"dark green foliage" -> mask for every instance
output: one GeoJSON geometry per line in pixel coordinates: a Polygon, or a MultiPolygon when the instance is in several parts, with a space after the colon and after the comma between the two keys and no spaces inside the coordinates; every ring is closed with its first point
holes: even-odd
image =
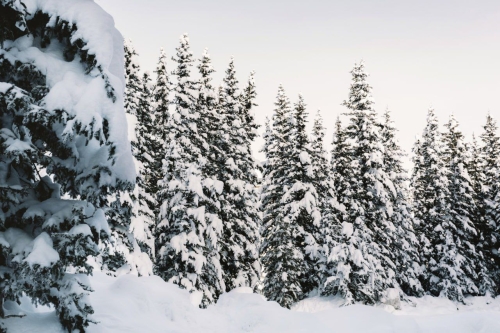
{"type": "Polygon", "coordinates": [[[108,228],[103,209],[111,193],[128,188],[131,183],[116,176],[113,167],[116,149],[115,143],[109,139],[109,120],[102,116],[99,109],[87,109],[90,121],[79,119],[72,110],[61,108],[50,109],[46,97],[51,91],[43,70],[37,67],[37,62],[24,62],[15,47],[4,48],[20,37],[42,50],[52,43],[59,43],[61,53],[56,61],[72,61],[78,57],[83,70],[102,80],[104,102],[113,105],[117,97],[106,72],[93,55],[89,54],[84,41],[73,38],[78,31],[78,27],[50,14],[39,11],[27,16],[21,1],[0,1],[0,123],[0,244],[0,289],[2,300],[18,301],[21,295],[26,295],[36,304],[53,305],[64,328],[70,332],[84,332],[92,320],[93,311],[88,299],[89,283],[86,276],[93,272],[87,261],[88,257],[96,257],[99,253],[98,243],[109,239],[108,228]],[[18,249],[15,245],[18,240],[34,246],[18,249]],[[89,146],[99,150],[99,158],[95,158],[89,146]]]}
{"type": "Polygon", "coordinates": [[[251,152],[251,144],[256,135],[257,126],[252,116],[255,96],[253,74],[250,78],[246,90],[240,95],[233,59],[231,59],[223,81],[223,87],[220,95],[218,111],[219,109],[221,120],[219,136],[221,143],[218,165],[220,166],[218,178],[223,184],[224,199],[221,203],[220,217],[223,225],[222,235],[219,242],[222,268],[226,291],[245,286],[255,288],[260,279],[260,271],[258,245],[260,223],[260,217],[258,213],[258,197],[256,186],[258,182],[256,173],[257,167],[251,152]]]}

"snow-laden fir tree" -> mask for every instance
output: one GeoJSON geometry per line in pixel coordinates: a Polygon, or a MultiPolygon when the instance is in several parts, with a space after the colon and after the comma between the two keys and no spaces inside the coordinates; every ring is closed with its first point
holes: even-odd
{"type": "MultiPolygon", "coordinates": [[[[151,149],[150,153],[155,160],[151,167],[150,176],[148,183],[151,193],[158,194],[158,181],[163,179],[163,162],[166,150],[169,144],[169,127],[168,127],[170,116],[169,108],[171,104],[171,98],[170,94],[173,85],[170,80],[170,76],[167,70],[167,56],[163,48],[161,48],[159,57],[155,72],[156,78],[153,88],[152,95],[152,103],[154,118],[154,126],[151,130],[153,136],[150,143],[151,149]]],[[[154,208],[155,216],[158,216],[158,211],[159,207],[154,208]]]]}
{"type": "Polygon", "coordinates": [[[350,268],[347,263],[340,262],[347,260],[348,250],[345,237],[343,233],[343,223],[348,221],[347,211],[348,211],[352,197],[351,185],[350,181],[352,174],[352,147],[347,138],[347,133],[341,122],[340,118],[337,117],[333,138],[330,165],[330,174],[334,187],[337,202],[336,207],[332,205],[327,210],[324,217],[328,227],[325,232],[327,253],[326,251],[326,280],[323,281],[321,293],[324,295],[339,294],[346,298],[346,303],[349,304],[353,303],[352,294],[348,288],[348,280],[350,272],[350,268]]]}
{"type": "Polygon", "coordinates": [[[327,155],[324,145],[325,129],[323,125],[323,120],[320,111],[318,111],[313,123],[311,144],[311,163],[313,171],[313,182],[320,198],[319,203],[321,213],[322,211],[322,216],[325,215],[331,205],[334,204],[334,208],[338,209],[338,205],[335,204],[336,200],[336,196],[334,190],[333,177],[330,168],[330,163],[328,162],[327,155]]]}
{"type": "Polygon", "coordinates": [[[152,96],[150,75],[147,72],[143,74],[139,106],[136,113],[137,121],[135,131],[136,137],[132,144],[134,157],[136,158],[136,170],[138,175],[134,192],[135,200],[139,202],[135,204],[131,226],[133,234],[143,252],[146,252],[149,256],[154,257],[154,242],[152,234],[155,218],[154,211],[157,206],[154,189],[151,187],[152,181],[155,177],[152,171],[155,167],[154,153],[155,146],[151,144],[156,141],[153,135],[153,130],[156,124],[153,119],[153,114],[151,96],[152,96]]]}
{"type": "Polygon", "coordinates": [[[443,233],[435,230],[444,222],[449,211],[446,198],[449,196],[447,171],[443,154],[443,146],[437,118],[433,109],[429,109],[427,117],[427,123],[422,135],[417,141],[414,147],[413,166],[411,185],[414,204],[414,214],[418,222],[417,233],[421,246],[421,259],[425,269],[423,279],[424,291],[439,295],[439,290],[436,286],[439,279],[434,277],[433,273],[437,268],[439,260],[437,253],[437,245],[443,242],[440,238],[443,233]]]}
{"type": "Polygon", "coordinates": [[[391,234],[395,237],[390,240],[388,256],[395,265],[396,279],[403,292],[408,295],[420,296],[424,293],[419,279],[422,274],[422,267],[420,263],[420,258],[419,243],[414,230],[415,222],[409,195],[409,189],[407,185],[409,178],[406,171],[403,166],[403,159],[405,155],[396,138],[396,129],[393,124],[388,108],[383,115],[382,131],[381,132],[384,149],[383,157],[384,165],[384,170],[392,184],[393,188],[391,189],[393,193],[391,197],[393,210],[389,215],[395,229],[391,234]]]}
{"type": "Polygon", "coordinates": [[[31,3],[29,15],[22,1],[0,1],[0,8],[0,124],[0,308],[3,313],[3,302],[19,301],[20,296],[28,296],[36,304],[53,306],[63,327],[69,332],[84,332],[92,320],[93,309],[87,296],[91,290],[87,277],[93,271],[88,259],[99,255],[98,243],[107,241],[112,233],[104,215],[110,194],[130,189],[135,178],[131,149],[126,136],[126,119],[123,111],[124,69],[123,39],[100,7],[90,2],[51,1],[49,6],[44,0],[31,3]]]}
{"type": "Polygon", "coordinates": [[[216,301],[225,288],[219,257],[218,245],[222,230],[222,223],[218,215],[212,212],[217,211],[219,203],[214,198],[222,192],[222,183],[204,174],[204,169],[207,159],[202,153],[202,147],[208,146],[203,136],[198,133],[203,130],[197,106],[198,86],[191,76],[191,70],[194,60],[190,50],[188,37],[186,33],[180,37],[180,45],[173,60],[178,64],[173,74],[177,82],[173,90],[173,102],[176,108],[169,120],[169,136],[164,165],[164,178],[160,183],[159,196],[161,200],[160,214],[155,233],[156,254],[155,273],[164,279],[199,295],[201,308],[216,301]]]}
{"type": "Polygon", "coordinates": [[[384,300],[387,288],[398,288],[395,271],[395,264],[390,258],[391,242],[397,237],[395,233],[396,229],[391,218],[393,210],[393,185],[385,170],[383,155],[384,149],[371,95],[371,88],[368,84],[363,62],[361,62],[351,71],[352,79],[348,100],[343,103],[349,110],[350,121],[345,134],[352,144],[350,161],[349,198],[340,200],[349,202],[348,210],[342,226],[338,246],[331,251],[329,258],[336,270],[332,276],[328,278],[324,287],[323,294],[339,294],[345,298],[345,304],[350,304],[355,301],[371,304],[384,300]]]}
{"type": "Polygon", "coordinates": [[[292,151],[292,145],[293,129],[291,120],[292,112],[290,103],[282,86],[280,85],[274,110],[272,132],[266,135],[266,143],[264,149],[266,153],[266,158],[261,196],[261,207],[263,218],[261,253],[261,261],[263,268],[263,294],[269,299],[278,302],[281,306],[289,308],[296,302],[304,298],[305,293],[302,287],[304,257],[302,251],[296,246],[295,237],[296,226],[291,224],[285,214],[283,196],[293,185],[288,177],[292,162],[290,158],[292,151]]]}
{"type": "Polygon", "coordinates": [[[261,166],[262,175],[261,180],[261,184],[267,176],[271,170],[268,167],[268,161],[267,159],[269,155],[269,149],[271,145],[273,138],[272,129],[269,117],[267,116],[266,115],[264,126],[264,131],[262,135],[262,139],[264,140],[264,143],[262,147],[259,151],[259,152],[263,153],[265,157],[264,161],[262,161],[261,166]]]}
{"type": "Polygon", "coordinates": [[[483,186],[485,182],[485,176],[483,164],[483,160],[481,154],[481,148],[474,133],[472,134],[472,141],[468,144],[466,144],[467,154],[468,160],[466,164],[468,174],[470,178],[471,185],[474,192],[473,195],[476,206],[475,215],[473,219],[475,225],[478,232],[478,238],[477,251],[483,252],[482,246],[484,241],[482,238],[481,226],[485,224],[484,203],[484,196],[483,186]]]}
{"type": "Polygon", "coordinates": [[[258,210],[257,173],[258,166],[252,155],[251,144],[257,132],[253,131],[257,128],[252,115],[255,95],[252,77],[249,81],[251,85],[241,97],[234,67],[234,60],[231,59],[223,81],[223,88],[220,96],[219,107],[222,124],[221,129],[224,134],[221,146],[220,180],[224,183],[224,200],[222,204],[220,216],[223,222],[223,234],[220,240],[220,252],[226,290],[229,291],[237,287],[246,286],[254,288],[260,279],[260,273],[259,254],[257,245],[259,236],[260,218],[258,210]],[[246,105],[241,104],[243,99],[246,105]]]}
{"type": "Polygon", "coordinates": [[[110,196],[110,207],[107,211],[108,221],[113,227],[111,242],[101,245],[102,254],[100,259],[101,269],[111,275],[129,272],[140,275],[152,275],[152,261],[154,257],[154,243],[152,232],[154,225],[154,215],[153,210],[156,205],[155,194],[151,193],[148,183],[150,176],[152,162],[150,154],[152,138],[150,133],[153,125],[151,117],[151,81],[148,73],[144,74],[142,78],[138,79],[140,68],[135,50],[129,40],[125,45],[125,110],[127,114],[131,144],[137,174],[135,187],[127,191],[120,191],[110,196]]]}
{"type": "Polygon", "coordinates": [[[154,126],[152,115],[151,94],[151,79],[148,72],[143,74],[138,108],[135,111],[135,137],[132,141],[132,151],[134,156],[137,175],[135,188],[131,194],[132,202],[132,214],[130,226],[130,230],[139,248],[135,248],[135,243],[132,241],[133,248],[128,255],[130,263],[136,267],[138,274],[143,275],[147,275],[152,274],[152,260],[154,260],[154,239],[152,234],[155,221],[155,217],[154,210],[157,205],[156,200],[156,193],[152,192],[150,184],[154,167],[154,160],[151,155],[154,150],[152,144],[155,140],[152,134],[152,130],[154,126]]]}
{"type": "Polygon", "coordinates": [[[292,226],[294,243],[298,250],[302,252],[303,261],[301,265],[302,275],[300,281],[302,292],[306,294],[319,287],[323,272],[322,261],[323,250],[317,239],[322,236],[321,199],[317,190],[320,184],[314,173],[315,169],[312,160],[314,153],[311,147],[306,129],[307,117],[308,115],[303,97],[299,95],[298,100],[294,107],[292,120],[294,128],[292,139],[291,151],[289,157],[291,164],[285,175],[287,187],[281,200],[283,205],[285,221],[292,226]]]}
{"type": "MultiPolygon", "coordinates": [[[[125,100],[129,93],[137,96],[138,103],[135,108],[126,109],[129,131],[132,135],[131,139],[132,151],[137,175],[134,187],[125,191],[119,191],[108,196],[108,208],[105,212],[112,230],[110,241],[101,243],[100,248],[101,255],[98,259],[102,271],[114,276],[126,273],[132,273],[140,276],[152,274],[152,261],[154,257],[154,242],[152,234],[152,229],[154,225],[154,215],[152,209],[155,204],[154,197],[148,193],[148,188],[145,180],[148,176],[150,157],[148,153],[149,133],[145,128],[151,127],[150,87],[150,79],[149,74],[145,73],[141,81],[141,85],[138,92],[125,88],[125,100]]],[[[126,87],[129,76],[125,75],[126,87]]],[[[128,68],[124,67],[127,74],[128,68]]],[[[128,106],[133,107],[134,103],[128,106]]]]}
{"type": "Polygon", "coordinates": [[[124,103],[125,111],[129,114],[134,115],[139,106],[140,96],[142,85],[138,55],[133,45],[131,40],[127,39],[124,42],[125,64],[125,92],[124,103]]]}
{"type": "Polygon", "coordinates": [[[334,247],[335,243],[334,231],[337,230],[340,223],[339,219],[342,209],[338,203],[331,168],[324,145],[325,130],[320,111],[318,111],[313,123],[311,146],[311,161],[313,177],[312,181],[318,195],[318,206],[322,217],[320,229],[315,236],[318,243],[321,247],[321,252],[318,254],[317,271],[320,290],[328,274],[329,276],[327,265],[327,257],[330,249],[334,247]]]}
{"type": "Polygon", "coordinates": [[[497,286],[500,286],[500,185],[500,138],[496,121],[488,114],[484,128],[484,132],[480,136],[482,141],[481,154],[481,163],[484,174],[484,181],[481,191],[479,207],[484,220],[477,226],[479,230],[481,238],[480,247],[488,267],[490,276],[493,278],[497,286]]]}
{"type": "Polygon", "coordinates": [[[256,72],[252,71],[249,76],[246,87],[245,87],[240,95],[240,101],[242,105],[242,118],[247,135],[247,144],[251,144],[251,143],[258,135],[258,130],[259,126],[255,121],[254,109],[257,105],[255,101],[257,95],[255,81],[255,73],[256,72]]]}
{"type": "Polygon", "coordinates": [[[340,222],[344,221],[346,212],[349,209],[352,196],[351,184],[352,172],[352,145],[348,139],[346,130],[342,125],[342,123],[339,117],[337,117],[333,138],[330,165],[330,171],[333,182],[338,203],[338,210],[330,212],[329,214],[334,214],[340,222]]]}
{"type": "Polygon", "coordinates": [[[202,155],[208,159],[204,166],[205,173],[211,177],[220,177],[222,170],[222,159],[223,153],[221,149],[224,138],[224,134],[222,130],[223,122],[219,105],[219,97],[215,88],[212,84],[212,75],[215,71],[212,65],[210,56],[207,49],[205,49],[197,67],[199,71],[200,77],[198,84],[198,95],[196,107],[200,115],[200,121],[201,125],[198,129],[199,134],[208,145],[201,147],[202,155]]]}
{"type": "Polygon", "coordinates": [[[464,295],[469,294],[477,295],[480,291],[477,285],[478,279],[478,273],[483,273],[483,278],[487,278],[484,271],[484,263],[481,253],[477,252],[475,247],[477,231],[472,220],[476,215],[476,208],[471,181],[467,171],[467,150],[463,141],[463,136],[458,127],[458,123],[451,115],[449,121],[445,126],[447,130],[443,133],[442,138],[444,148],[442,156],[447,172],[447,194],[444,198],[447,210],[441,222],[434,226],[434,231],[439,236],[433,239],[437,242],[430,244],[433,255],[429,268],[432,277],[430,283],[430,292],[435,295],[445,296],[452,300],[463,301],[464,295]]]}

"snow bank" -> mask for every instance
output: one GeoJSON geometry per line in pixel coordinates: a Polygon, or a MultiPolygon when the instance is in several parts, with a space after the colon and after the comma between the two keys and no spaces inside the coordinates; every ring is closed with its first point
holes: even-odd
{"type": "MultiPolygon", "coordinates": [[[[191,333],[241,333],[245,332],[272,333],[314,332],[359,333],[373,332],[380,333],[390,332],[419,333],[437,332],[472,333],[500,333],[500,300],[481,297],[467,299],[470,305],[458,305],[446,299],[427,297],[417,299],[411,298],[415,305],[402,304],[402,310],[398,311],[390,306],[375,307],[359,305],[338,308],[343,302],[336,298],[313,297],[298,303],[290,310],[282,308],[276,303],[266,301],[263,297],[244,288],[222,295],[218,303],[205,310],[199,309],[193,304],[189,293],[172,284],[166,283],[158,277],[139,277],[126,275],[116,278],[100,273],[91,278],[92,286],[96,291],[90,296],[95,312],[95,318],[100,324],[89,326],[89,333],[122,333],[126,332],[139,333],[143,332],[154,333],[182,332],[191,333]]],[[[20,308],[28,315],[23,318],[11,318],[6,320],[9,333],[64,333],[55,315],[45,308],[38,312],[28,305],[20,308]]]]}

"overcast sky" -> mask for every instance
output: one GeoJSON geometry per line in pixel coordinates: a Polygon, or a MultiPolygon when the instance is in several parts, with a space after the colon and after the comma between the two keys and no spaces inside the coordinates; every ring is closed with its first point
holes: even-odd
{"type": "MultiPolygon", "coordinates": [[[[170,57],[175,51],[180,33],[188,32],[193,52],[198,59],[204,47],[208,47],[216,70],[215,81],[219,83],[232,54],[234,58],[239,81],[244,84],[250,71],[255,69],[259,106],[256,111],[257,120],[262,125],[266,116],[271,116],[278,85],[282,82],[291,100],[295,101],[298,93],[302,93],[307,103],[311,123],[317,110],[321,109],[327,130],[328,149],[332,136],[333,124],[337,116],[346,110],[341,104],[347,97],[350,81],[350,71],[354,63],[363,58],[370,77],[376,109],[381,113],[388,107],[392,110],[402,146],[410,152],[415,136],[423,131],[428,107],[433,105],[442,125],[453,112],[466,136],[481,132],[488,111],[500,122],[500,0],[494,0],[421,0],[417,1],[395,0],[356,0],[344,1],[334,0],[282,1],[275,0],[229,1],[225,0],[175,1],[153,0],[96,0],[114,17],[117,27],[126,38],[130,38],[138,51],[143,69],[153,71],[162,45],[170,57]]],[[[256,148],[263,143],[258,140],[256,148]]]]}

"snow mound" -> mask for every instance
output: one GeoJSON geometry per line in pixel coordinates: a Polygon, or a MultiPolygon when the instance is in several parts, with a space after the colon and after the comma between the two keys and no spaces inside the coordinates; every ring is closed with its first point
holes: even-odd
{"type": "MultiPolygon", "coordinates": [[[[389,306],[372,306],[356,305],[345,307],[338,307],[344,302],[334,297],[314,297],[301,301],[290,310],[282,308],[275,302],[267,302],[263,296],[252,293],[245,287],[222,295],[218,303],[205,310],[200,309],[192,304],[189,293],[170,283],[166,283],[158,277],[138,277],[131,275],[124,275],[117,278],[108,276],[101,272],[90,278],[95,292],[90,296],[95,312],[95,318],[100,324],[90,326],[87,332],[92,333],[144,332],[153,333],[184,332],[189,333],[231,333],[256,332],[260,333],[297,332],[376,333],[395,332],[416,333],[439,332],[472,333],[480,332],[487,333],[500,332],[500,299],[481,297],[467,299],[468,305],[458,305],[446,299],[427,297],[418,299],[412,298],[413,305],[406,303],[402,303],[402,310],[398,311],[389,306]]],[[[39,310],[21,303],[22,311],[28,315],[23,318],[8,318],[6,322],[9,333],[64,333],[54,312],[47,312],[47,307],[39,310]]]]}

